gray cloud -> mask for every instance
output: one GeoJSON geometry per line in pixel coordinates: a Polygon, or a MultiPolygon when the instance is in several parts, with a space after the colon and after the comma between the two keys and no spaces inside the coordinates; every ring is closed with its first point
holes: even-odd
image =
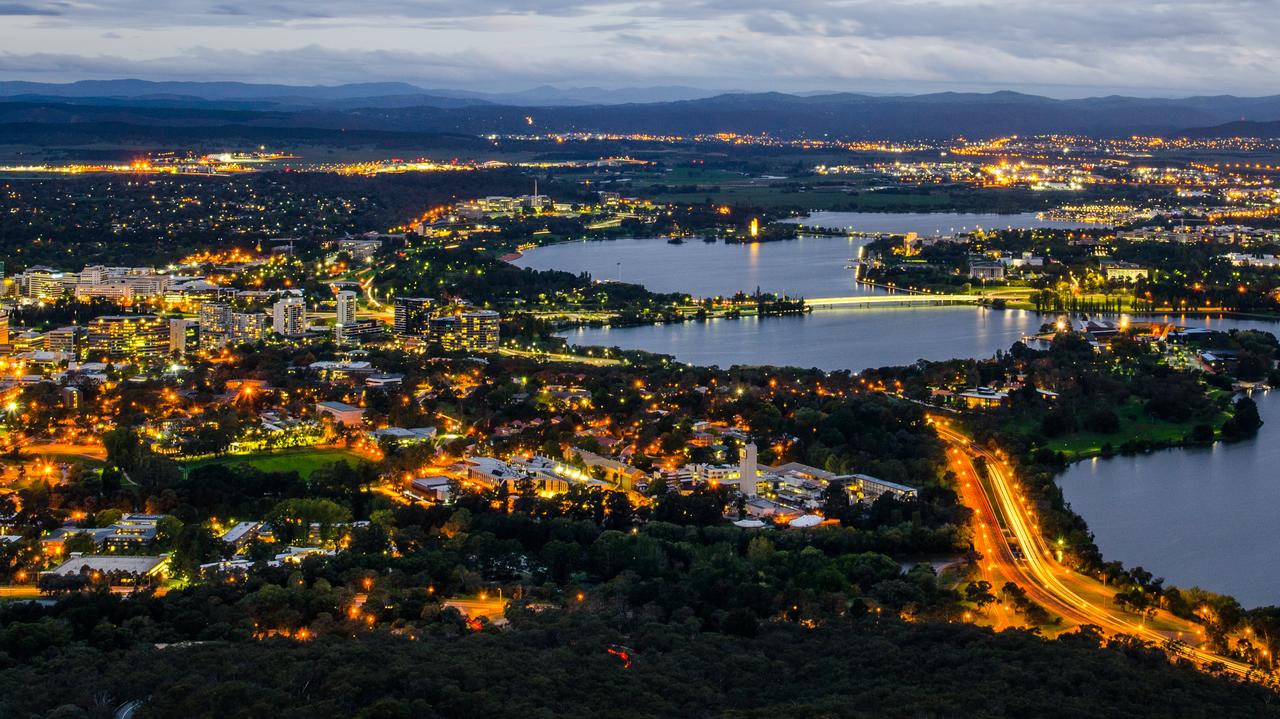
{"type": "Polygon", "coordinates": [[[835,89],[919,90],[1009,87],[1072,94],[1144,91],[1150,93],[1270,93],[1280,64],[1280,0],[1158,0],[1151,2],[1008,0],[757,0],[361,0],[279,0],[257,3],[246,0],[86,0],[42,6],[0,4],[0,15],[8,8],[36,9],[0,27],[0,75],[17,79],[141,76],[157,79],[236,79],[249,81],[324,82],[403,80],[429,86],[455,85],[509,90],[535,83],[621,85],[680,83],[753,89],[835,89]]]}
{"type": "Polygon", "coordinates": [[[0,16],[56,16],[62,14],[56,3],[46,7],[36,7],[28,5],[16,3],[0,3],[0,16]]]}

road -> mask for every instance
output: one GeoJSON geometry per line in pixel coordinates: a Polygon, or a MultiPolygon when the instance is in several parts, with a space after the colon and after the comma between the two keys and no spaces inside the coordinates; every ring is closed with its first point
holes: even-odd
{"type": "Polygon", "coordinates": [[[960,478],[958,490],[963,503],[976,512],[975,549],[984,556],[980,572],[999,591],[1001,577],[1020,586],[1032,600],[1070,625],[1093,624],[1107,634],[1127,634],[1162,647],[1170,639],[1186,643],[1180,654],[1202,665],[1218,662],[1233,674],[1258,678],[1262,670],[1243,662],[1221,656],[1194,646],[1203,637],[1199,626],[1163,612],[1149,621],[1107,605],[1113,592],[1097,580],[1073,571],[1057,560],[1026,503],[1011,469],[999,456],[972,443],[945,418],[930,418],[940,437],[949,445],[949,459],[960,478]],[[980,480],[973,460],[980,457],[986,462],[988,476],[986,483],[980,480]],[[1015,553],[1015,544],[1021,556],[1015,553]]]}
{"type": "Polygon", "coordinates": [[[601,367],[618,365],[622,362],[617,359],[568,354],[560,354],[521,350],[502,346],[498,351],[501,355],[548,361],[578,363],[601,367]]]}

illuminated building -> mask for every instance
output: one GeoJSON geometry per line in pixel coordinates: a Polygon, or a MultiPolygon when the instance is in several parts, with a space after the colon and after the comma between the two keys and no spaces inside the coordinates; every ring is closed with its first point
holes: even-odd
{"type": "Polygon", "coordinates": [[[757,485],[759,477],[757,457],[757,446],[753,443],[748,443],[743,449],[739,466],[739,490],[744,497],[753,498],[757,496],[757,485]]]}
{"type": "Polygon", "coordinates": [[[196,321],[188,319],[170,319],[169,324],[169,343],[170,351],[179,355],[184,355],[198,347],[200,326],[196,321]]]}
{"type": "Polygon", "coordinates": [[[67,326],[65,327],[57,328],[45,333],[43,337],[44,348],[46,351],[67,353],[73,356],[79,356],[79,352],[84,344],[83,340],[86,333],[85,328],[77,326],[67,326]]]}
{"type": "Polygon", "coordinates": [[[357,344],[381,338],[385,335],[386,326],[374,318],[366,318],[354,320],[344,324],[335,325],[335,341],[341,345],[357,344]]]}
{"type": "Polygon", "coordinates": [[[205,342],[211,345],[220,342],[225,342],[230,330],[231,318],[231,307],[229,303],[215,302],[207,302],[200,305],[198,312],[198,319],[201,335],[205,342]]]}
{"type": "Polygon", "coordinates": [[[230,331],[227,341],[232,342],[258,342],[267,338],[271,324],[271,317],[265,313],[255,312],[245,313],[233,312],[231,316],[230,331]]]}
{"type": "Polygon", "coordinates": [[[1112,261],[1110,262],[1103,262],[1101,266],[1108,280],[1113,280],[1133,281],[1141,279],[1145,279],[1150,275],[1150,270],[1139,265],[1132,263],[1121,261],[1112,261]]]}
{"type": "Polygon", "coordinates": [[[428,298],[408,297],[397,297],[394,301],[394,333],[398,336],[420,336],[427,334],[432,300],[428,298]]]}
{"type": "Polygon", "coordinates": [[[358,296],[356,292],[349,290],[343,290],[337,293],[336,300],[336,325],[343,325],[356,321],[357,311],[358,296]]]}
{"type": "Polygon", "coordinates": [[[353,260],[361,262],[370,262],[381,247],[383,243],[381,239],[372,239],[365,237],[359,238],[346,238],[338,240],[336,244],[339,251],[350,254],[353,260]]]}
{"type": "Polygon", "coordinates": [[[167,321],[154,315],[125,315],[121,316],[104,316],[96,318],[89,323],[87,350],[92,358],[102,356],[114,359],[155,358],[167,354],[169,347],[169,330],[167,321]]]}
{"type": "Polygon", "coordinates": [[[497,349],[499,341],[500,315],[496,311],[486,310],[467,310],[433,317],[429,320],[427,335],[430,341],[439,343],[446,351],[469,350],[491,351],[497,349]]]}
{"type": "Polygon", "coordinates": [[[64,293],[64,273],[45,267],[34,267],[27,270],[22,276],[23,295],[29,298],[41,300],[58,298],[64,293]]]}
{"type": "Polygon", "coordinates": [[[96,298],[106,299],[121,303],[131,302],[134,298],[133,288],[123,283],[105,283],[101,284],[77,284],[74,291],[74,296],[80,301],[96,298]]]}
{"type": "Polygon", "coordinates": [[[348,426],[357,426],[362,424],[364,419],[364,409],[337,401],[318,402],[315,406],[317,414],[330,416],[336,424],[348,426]]]}
{"type": "Polygon", "coordinates": [[[232,343],[261,341],[267,337],[271,324],[271,317],[264,313],[256,312],[245,313],[232,311],[230,303],[211,302],[202,304],[198,312],[199,326],[199,337],[203,348],[217,348],[232,343]]]}
{"type": "Polygon", "coordinates": [[[496,350],[499,342],[500,324],[500,314],[491,310],[474,310],[458,314],[459,334],[463,347],[469,349],[496,350]]]}
{"type": "Polygon", "coordinates": [[[303,335],[306,330],[306,309],[305,300],[300,296],[289,296],[276,301],[272,308],[272,328],[274,332],[286,337],[295,337],[303,335]]]}
{"type": "Polygon", "coordinates": [[[1003,280],[1005,276],[1005,265],[999,262],[972,262],[969,267],[968,276],[973,279],[990,280],[1003,280]]]}

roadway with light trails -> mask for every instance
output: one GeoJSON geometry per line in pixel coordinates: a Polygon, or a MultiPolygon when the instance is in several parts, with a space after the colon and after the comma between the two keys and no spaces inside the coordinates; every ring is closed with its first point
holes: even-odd
{"type": "MultiPolygon", "coordinates": [[[[1201,629],[1196,625],[1163,612],[1157,619],[1174,628],[1162,631],[1149,626],[1147,622],[1106,606],[1112,593],[1098,581],[1069,569],[1056,560],[1018,490],[1010,468],[995,454],[971,443],[965,435],[949,426],[948,419],[930,418],[940,437],[949,444],[948,457],[960,477],[958,490],[964,504],[974,510],[976,519],[975,548],[984,555],[979,573],[999,591],[998,575],[1022,587],[1030,599],[1071,625],[1093,624],[1108,634],[1126,634],[1160,646],[1171,640],[1198,641],[1201,629]],[[983,482],[972,462],[980,456],[987,464],[987,481],[983,482]],[[1017,556],[1006,535],[1006,530],[1022,551],[1022,557],[1017,556]]],[[[1271,678],[1265,670],[1184,643],[1179,653],[1201,665],[1219,663],[1233,674],[1260,679],[1271,678]]]]}

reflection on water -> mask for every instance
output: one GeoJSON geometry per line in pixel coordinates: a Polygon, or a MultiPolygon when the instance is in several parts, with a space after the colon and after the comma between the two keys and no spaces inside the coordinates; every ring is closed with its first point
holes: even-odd
{"type": "Polygon", "coordinates": [[[969,307],[941,307],[821,311],[802,317],[724,319],[626,328],[581,328],[564,335],[571,344],[613,346],[670,354],[684,362],[700,365],[768,364],[816,367],[826,370],[850,369],[860,371],[869,367],[909,364],[919,359],[990,356],[998,349],[1006,349],[1022,336],[1039,328],[1043,318],[1033,312],[988,310],[969,307]]]}
{"type": "Polygon", "coordinates": [[[781,294],[812,297],[870,294],[878,291],[857,283],[847,266],[867,240],[850,238],[804,237],[793,241],[732,245],[706,243],[694,240],[677,245],[654,239],[630,239],[596,242],[565,243],[531,250],[514,263],[519,266],[537,269],[555,269],[577,273],[586,272],[598,280],[616,280],[643,285],[655,292],[684,292],[703,297],[761,290],[781,294]]]}

